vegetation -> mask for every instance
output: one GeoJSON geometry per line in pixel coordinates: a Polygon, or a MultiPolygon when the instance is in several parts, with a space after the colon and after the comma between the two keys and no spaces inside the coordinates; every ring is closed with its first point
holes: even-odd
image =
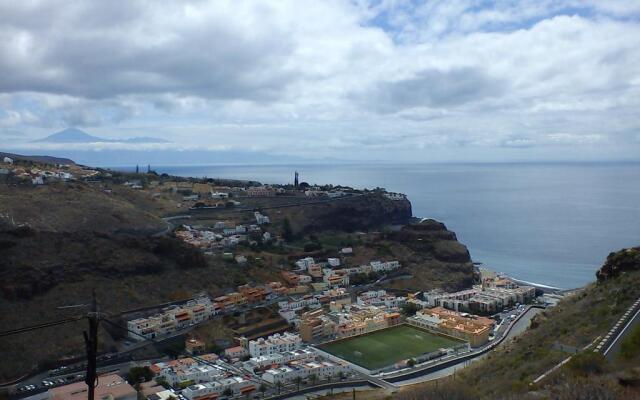
{"type": "Polygon", "coordinates": [[[154,374],[147,365],[144,367],[134,367],[130,369],[127,375],[127,378],[129,382],[135,383],[148,382],[152,380],[154,376],[154,374]]]}
{"type": "Polygon", "coordinates": [[[402,311],[401,311],[404,316],[409,317],[414,316],[420,308],[417,304],[413,303],[406,303],[406,304],[402,306],[402,311]]]}
{"type": "Polygon", "coordinates": [[[640,325],[636,325],[633,329],[629,336],[624,339],[621,345],[620,354],[620,359],[627,361],[631,360],[635,358],[640,358],[640,325]]]}

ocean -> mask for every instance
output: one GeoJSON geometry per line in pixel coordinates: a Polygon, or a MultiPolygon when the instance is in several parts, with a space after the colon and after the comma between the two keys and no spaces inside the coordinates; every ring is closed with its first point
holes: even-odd
{"type": "Polygon", "coordinates": [[[487,267],[524,281],[564,288],[576,288],[595,280],[595,273],[610,252],[621,248],[640,245],[640,163],[484,163],[480,164],[358,164],[161,166],[154,166],[155,171],[181,176],[233,178],[280,184],[293,181],[294,170],[300,172],[300,180],[313,184],[342,184],[360,188],[383,187],[390,191],[406,193],[412,203],[414,216],[433,218],[446,224],[469,249],[473,260],[487,267]]]}

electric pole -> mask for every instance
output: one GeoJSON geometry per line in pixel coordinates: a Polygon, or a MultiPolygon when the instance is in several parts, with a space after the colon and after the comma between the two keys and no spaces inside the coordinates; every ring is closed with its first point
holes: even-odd
{"type": "Polygon", "coordinates": [[[94,290],[91,304],[91,308],[88,314],[89,326],[89,332],[85,331],[83,332],[85,341],[87,357],[87,365],[85,381],[88,387],[88,400],[94,400],[95,392],[95,386],[97,375],[96,369],[97,367],[97,342],[99,317],[98,312],[98,306],[96,298],[95,290],[94,290]]]}

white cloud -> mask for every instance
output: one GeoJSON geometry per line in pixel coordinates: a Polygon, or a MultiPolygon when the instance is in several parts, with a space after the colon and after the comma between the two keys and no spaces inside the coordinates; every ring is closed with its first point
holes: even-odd
{"type": "MultiPolygon", "coordinates": [[[[492,158],[488,149],[579,146],[601,145],[605,151],[617,152],[616,146],[638,146],[640,95],[640,9],[631,2],[587,2],[539,0],[506,1],[487,6],[472,0],[426,1],[285,1],[281,2],[191,1],[156,2],[142,0],[117,3],[44,1],[0,3],[0,112],[0,126],[26,132],[31,139],[65,126],[89,127],[92,133],[108,133],[109,137],[159,136],[186,146],[250,148],[317,156],[365,158],[385,147],[417,160],[425,149],[479,148],[476,154],[492,158]]],[[[21,138],[5,136],[14,144],[21,138]]]]}

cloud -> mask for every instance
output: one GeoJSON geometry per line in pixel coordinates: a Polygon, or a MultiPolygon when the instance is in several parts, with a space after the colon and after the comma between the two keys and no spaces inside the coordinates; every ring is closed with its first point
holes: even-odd
{"type": "MultiPolygon", "coordinates": [[[[330,1],[285,0],[280,2],[179,0],[168,1],[134,0],[123,2],[73,2],[42,0],[0,4],[0,139],[7,144],[34,139],[68,126],[91,127],[90,132],[115,137],[156,136],[188,146],[248,147],[311,156],[367,158],[385,148],[394,150],[383,157],[421,160],[425,150],[454,152],[461,147],[491,159],[494,150],[523,152],[536,147],[566,149],[568,142],[580,151],[596,144],[615,155],[638,149],[640,87],[640,9],[632,2],[533,0],[482,2],[471,0],[425,1],[384,0],[330,1]],[[8,130],[26,132],[23,138],[7,135],[8,130]]],[[[535,154],[544,158],[546,149],[535,154]]]]}
{"type": "Polygon", "coordinates": [[[431,69],[421,71],[414,77],[398,81],[378,83],[373,90],[364,96],[369,107],[375,110],[383,112],[395,112],[419,107],[434,108],[444,108],[453,107],[499,95],[506,90],[506,83],[498,79],[489,77],[481,68],[456,68],[446,71],[431,69]]]}

